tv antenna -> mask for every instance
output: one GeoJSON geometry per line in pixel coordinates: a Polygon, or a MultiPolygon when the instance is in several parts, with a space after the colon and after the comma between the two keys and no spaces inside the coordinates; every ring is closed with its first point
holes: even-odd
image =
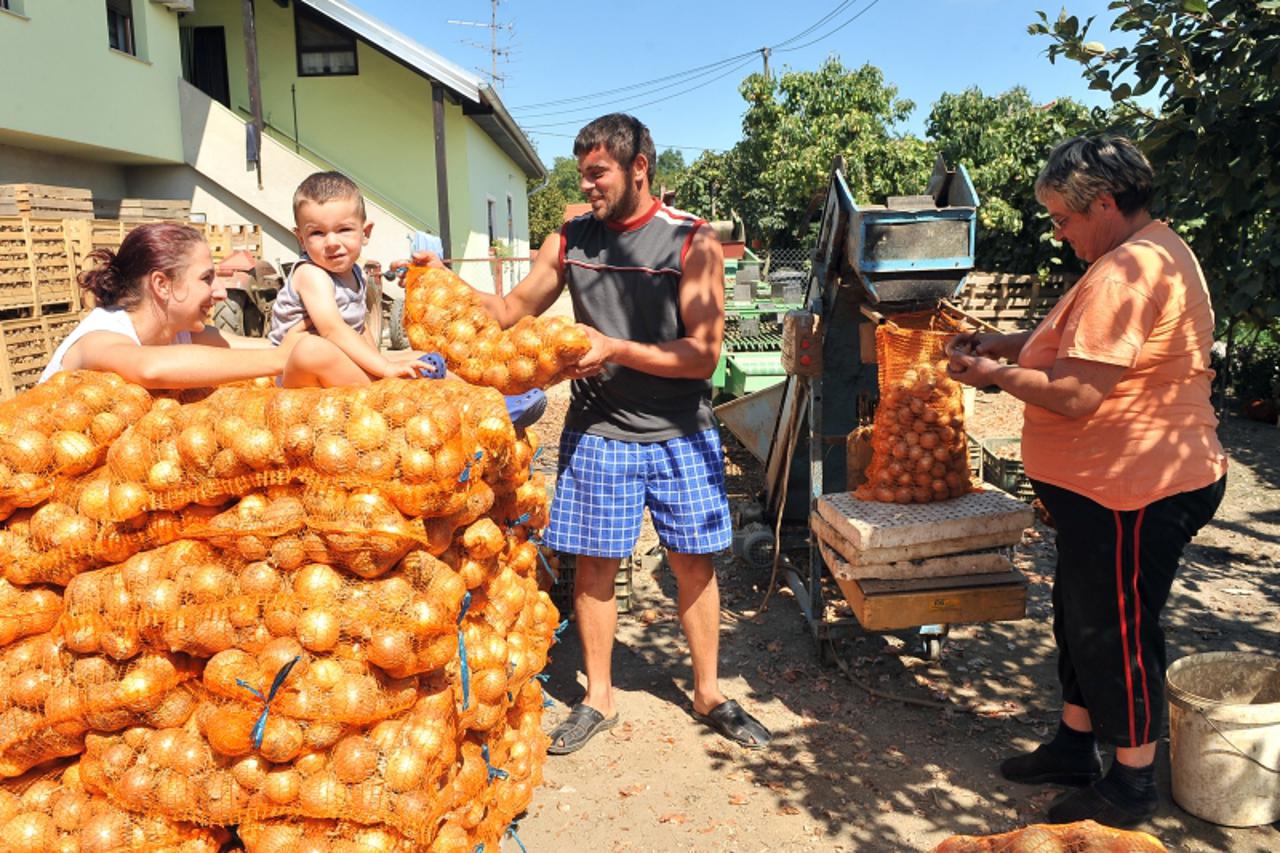
{"type": "Polygon", "coordinates": [[[514,25],[510,23],[498,23],[498,13],[501,0],[490,0],[491,10],[491,17],[488,23],[477,21],[455,20],[448,20],[447,24],[488,29],[490,33],[490,41],[488,45],[474,41],[463,41],[466,45],[489,51],[491,58],[490,70],[487,72],[492,86],[497,87],[505,80],[506,75],[498,73],[498,62],[500,57],[507,62],[511,54],[511,47],[498,47],[498,32],[504,30],[510,33],[514,31],[514,25]]]}

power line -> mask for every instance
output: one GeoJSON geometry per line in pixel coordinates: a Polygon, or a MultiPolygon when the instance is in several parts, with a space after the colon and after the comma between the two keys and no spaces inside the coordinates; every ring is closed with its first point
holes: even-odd
{"type": "MultiPolygon", "coordinates": [[[[531,110],[588,100],[594,101],[605,96],[638,89],[646,89],[677,78],[677,82],[669,85],[678,85],[688,79],[688,75],[699,76],[746,57],[753,57],[763,51],[774,50],[789,44],[807,35],[817,29],[853,4],[857,0],[843,0],[830,11],[800,32],[770,48],[763,48],[742,53],[700,66],[638,83],[583,95],[511,107],[511,112],[523,114],[531,110]]],[[[671,86],[660,86],[652,91],[659,91],[671,86]]],[[[872,7],[880,0],[873,0],[872,7]]],[[[543,113],[535,113],[535,117],[543,113]]],[[[817,41],[827,36],[821,36],[817,41]]],[[[797,48],[785,48],[791,50],[797,48]]]]}
{"type": "MultiPolygon", "coordinates": [[[[655,150],[677,149],[695,151],[708,151],[719,153],[727,150],[706,146],[682,145],[677,144],[661,143],[655,141],[655,150]]],[[[551,137],[569,139],[576,139],[576,134],[560,133],[548,131],[536,130],[530,131],[530,135],[551,137]]]]}
{"type": "MultiPolygon", "coordinates": [[[[753,53],[750,58],[720,75],[688,88],[654,100],[642,103],[628,105],[625,109],[634,110],[666,101],[708,85],[734,73],[756,60],[753,53]]],[[[581,124],[581,118],[577,119],[554,122],[543,124],[521,125],[522,128],[531,129],[581,124]]],[[[591,112],[592,116],[599,115],[598,110],[591,112]]]]}
{"type": "Polygon", "coordinates": [[[869,4],[840,25],[824,34],[810,41],[800,45],[791,47],[784,48],[779,52],[789,52],[806,48],[835,34],[859,18],[879,3],[881,0],[872,0],[869,4]]]}

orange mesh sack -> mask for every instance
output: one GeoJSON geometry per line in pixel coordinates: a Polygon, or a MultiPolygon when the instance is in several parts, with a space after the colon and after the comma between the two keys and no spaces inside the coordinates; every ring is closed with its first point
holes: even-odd
{"type": "Polygon", "coordinates": [[[52,496],[61,480],[86,473],[100,465],[107,446],[152,407],[153,397],[147,390],[106,372],[66,371],[0,405],[0,520],[17,508],[34,506],[52,496]]]}
{"type": "Polygon", "coordinates": [[[410,841],[392,830],[379,826],[367,826],[347,821],[275,818],[275,819],[245,821],[238,826],[237,833],[244,845],[246,853],[293,853],[298,850],[307,853],[415,853],[421,849],[410,841]]]}
{"type": "Polygon", "coordinates": [[[411,345],[415,350],[440,352],[451,370],[468,382],[495,388],[507,395],[523,393],[535,387],[544,387],[564,379],[564,370],[575,363],[590,350],[590,340],[583,328],[559,317],[541,318],[525,317],[506,331],[487,313],[476,291],[449,270],[412,266],[405,277],[404,325],[411,345]]]}
{"type": "Polygon", "coordinates": [[[161,817],[122,810],[103,796],[86,790],[81,781],[78,764],[72,764],[32,780],[23,777],[0,784],[0,848],[9,853],[51,853],[55,851],[77,851],[101,853],[217,853],[229,836],[224,830],[203,828],[169,821],[161,817]]]}
{"type": "Polygon", "coordinates": [[[0,649],[22,638],[47,632],[57,621],[62,611],[62,595],[59,591],[38,587],[27,589],[14,586],[6,580],[0,580],[0,649]]]}
{"type": "Polygon", "coordinates": [[[935,847],[934,853],[1159,853],[1168,849],[1153,836],[1141,832],[1120,830],[1100,825],[1092,821],[1057,825],[1039,824],[1002,834],[987,836],[953,836],[935,847]]]}
{"type": "Polygon", "coordinates": [[[13,777],[44,761],[79,753],[86,730],[112,731],[135,725],[182,724],[194,710],[194,701],[181,685],[196,675],[188,660],[153,654],[142,655],[124,664],[99,656],[74,656],[46,633],[26,639],[0,652],[0,776],[13,777]]]}
{"type": "Polygon", "coordinates": [[[112,478],[106,504],[109,521],[122,521],[149,510],[181,508],[189,503],[219,501],[273,485],[304,483],[329,488],[376,488],[407,516],[427,516],[454,513],[464,504],[470,483],[483,477],[489,468],[508,469],[517,439],[500,394],[452,380],[433,382],[387,379],[362,388],[342,389],[227,387],[175,411],[151,411],[112,443],[106,459],[112,478]]]}
{"type": "Polygon", "coordinates": [[[452,696],[449,690],[431,686],[403,716],[376,724],[366,732],[346,734],[331,749],[302,752],[289,761],[272,764],[256,753],[233,759],[214,752],[193,721],[180,728],[151,729],[135,728],[118,735],[89,735],[80,768],[88,786],[101,790],[124,808],[142,809],[174,819],[206,824],[226,824],[285,815],[385,825],[416,841],[429,843],[441,815],[453,800],[440,792],[454,776],[472,768],[458,764],[457,738],[451,720],[452,696]]]}
{"type": "Polygon", "coordinates": [[[973,489],[969,472],[961,386],[947,376],[944,342],[956,332],[943,317],[929,313],[900,315],[876,328],[880,399],[875,415],[872,443],[872,460],[866,471],[867,481],[854,492],[859,499],[901,503],[927,503],[962,496],[973,489]]]}

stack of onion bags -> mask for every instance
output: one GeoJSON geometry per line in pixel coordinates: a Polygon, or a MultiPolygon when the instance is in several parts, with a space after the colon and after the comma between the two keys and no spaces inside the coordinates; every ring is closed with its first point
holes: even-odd
{"type": "Polygon", "coordinates": [[[539,784],[546,746],[539,681],[560,615],[536,583],[541,566],[535,533],[546,521],[546,483],[532,469],[534,439],[514,433],[499,392],[456,381],[385,380],[361,389],[281,389],[254,382],[181,398],[154,396],[113,376],[74,371],[0,406],[0,715],[0,832],[4,850],[213,850],[221,828],[237,826],[248,851],[465,850],[496,846],[539,784]]]}

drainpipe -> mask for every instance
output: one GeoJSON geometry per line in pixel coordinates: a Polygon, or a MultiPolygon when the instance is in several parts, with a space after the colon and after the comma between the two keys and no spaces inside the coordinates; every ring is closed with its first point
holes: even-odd
{"type": "Polygon", "coordinates": [[[433,81],[432,88],[433,116],[439,224],[442,243],[446,256],[452,256],[454,251],[451,236],[445,130],[444,90],[441,83],[433,81]]]}
{"type": "Polygon", "coordinates": [[[252,0],[242,0],[242,14],[245,45],[249,95],[253,129],[248,139],[247,152],[249,161],[253,163],[256,170],[259,190],[263,189],[260,154],[262,134],[264,129],[254,6],[252,0]]]}

